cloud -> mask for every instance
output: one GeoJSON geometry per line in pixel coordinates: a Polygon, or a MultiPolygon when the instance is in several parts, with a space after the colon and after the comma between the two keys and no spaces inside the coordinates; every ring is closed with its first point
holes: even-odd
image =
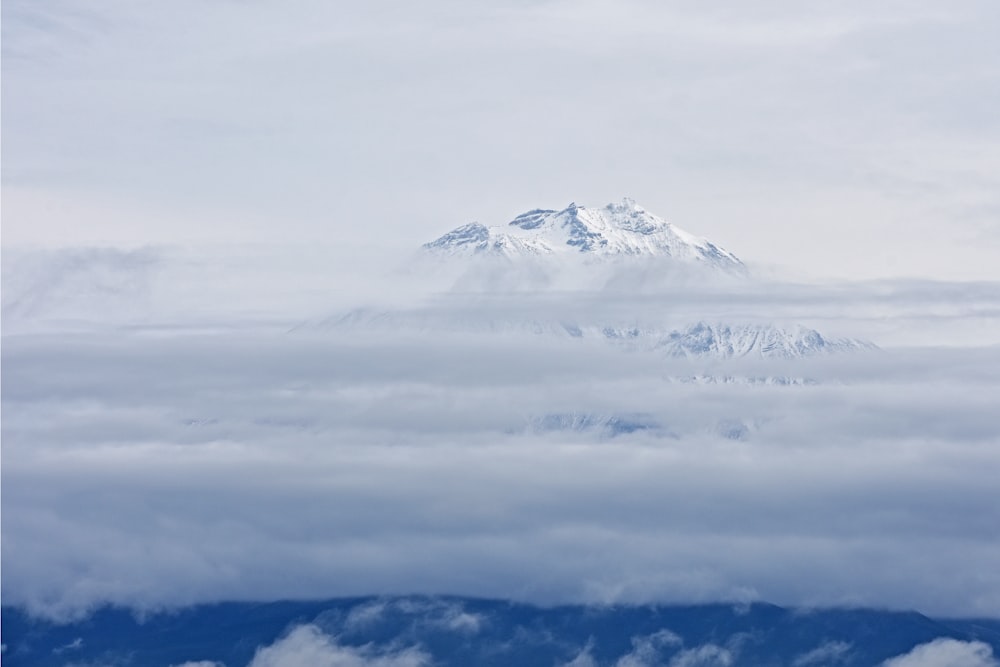
{"type": "Polygon", "coordinates": [[[561,667],[596,667],[599,665],[592,654],[593,647],[591,641],[570,660],[568,662],[562,663],[561,667]]]}
{"type": "Polygon", "coordinates": [[[3,316],[5,320],[28,320],[48,317],[85,319],[112,316],[124,309],[134,311],[148,305],[150,284],[162,262],[159,251],[151,248],[124,250],[113,248],[69,248],[44,252],[4,252],[3,316]]]}
{"type": "MultiPolygon", "coordinates": [[[[757,598],[784,604],[876,604],[950,614],[995,613],[1000,606],[994,539],[997,424],[990,398],[997,392],[992,349],[894,351],[876,359],[805,362],[793,372],[822,381],[814,386],[691,385],[664,381],[681,371],[674,363],[616,349],[535,337],[415,333],[391,338],[232,333],[175,335],[111,334],[5,337],[3,349],[4,599],[50,613],[86,610],[101,601],[154,608],[201,601],[391,593],[455,593],[550,602],[742,601],[751,589],[757,598]],[[526,432],[532,415],[645,413],[679,437],[639,432],[608,440],[582,431],[526,432]],[[742,443],[715,434],[720,416],[757,425],[742,443]]],[[[439,621],[473,631],[473,618],[442,613],[439,621]]],[[[717,371],[685,365],[686,374],[717,371]]]]}
{"type": "Polygon", "coordinates": [[[83,647],[83,640],[81,637],[77,637],[72,641],[62,646],[53,649],[54,654],[60,654],[69,651],[74,651],[78,650],[83,647]]]}
{"type": "Polygon", "coordinates": [[[454,267],[431,272],[385,250],[362,248],[346,239],[335,249],[293,242],[269,245],[209,246],[69,247],[49,249],[3,248],[3,311],[5,332],[103,331],[130,326],[148,331],[293,330],[300,335],[349,335],[349,328],[372,327],[382,335],[398,336],[402,329],[412,333],[511,333],[573,325],[676,328],[702,322],[804,324],[827,336],[868,338],[883,347],[942,345],[953,347],[992,344],[991,332],[1000,324],[1000,286],[994,282],[947,282],[928,280],[884,280],[844,284],[784,282],[762,278],[744,282],[718,281],[702,276],[685,276],[662,266],[630,265],[545,267],[550,283],[527,291],[516,287],[538,271],[506,263],[492,268],[477,265],[476,271],[488,276],[456,282],[454,267]],[[488,279],[496,272],[514,288],[488,279]]]}
{"type": "MultiPolygon", "coordinates": [[[[615,667],[650,667],[663,664],[669,655],[669,667],[730,667],[733,663],[733,655],[728,649],[712,644],[705,644],[691,648],[682,648],[684,642],[680,636],[666,628],[650,635],[632,637],[633,650],[619,658],[615,663],[615,667]]],[[[584,650],[577,658],[583,655],[584,664],[593,664],[585,661],[590,658],[589,650],[584,650]]]]}
{"type": "Polygon", "coordinates": [[[439,599],[415,599],[408,598],[393,600],[378,600],[353,607],[343,622],[343,627],[346,633],[361,633],[391,616],[402,617],[410,624],[409,631],[413,633],[430,629],[438,629],[461,634],[477,634],[487,620],[482,614],[467,611],[462,603],[439,599]]]}
{"type": "Polygon", "coordinates": [[[829,641],[811,650],[796,657],[793,663],[793,667],[807,667],[813,665],[834,665],[841,662],[844,662],[852,647],[852,643],[841,641],[829,641]]]}
{"type": "Polygon", "coordinates": [[[388,603],[384,601],[373,601],[373,602],[356,606],[352,608],[345,621],[345,628],[349,630],[362,630],[380,621],[387,608],[388,603]]]}
{"type": "Polygon", "coordinates": [[[1000,662],[993,655],[992,647],[984,643],[975,641],[969,642],[945,638],[940,638],[931,642],[919,645],[907,653],[887,660],[883,663],[884,667],[996,667],[1000,662]]]}
{"type": "Polygon", "coordinates": [[[482,615],[463,611],[459,609],[452,608],[445,616],[438,621],[443,627],[454,632],[466,634],[477,634],[485,621],[482,615]]]}
{"type": "Polygon", "coordinates": [[[734,660],[732,653],[727,649],[711,644],[706,644],[695,648],[683,650],[672,658],[670,662],[670,667],[730,667],[734,660]]]}
{"type": "Polygon", "coordinates": [[[681,645],[683,641],[681,637],[667,629],[663,629],[650,635],[634,637],[632,639],[633,650],[616,661],[615,667],[645,667],[659,664],[661,656],[664,651],[681,645]]]}
{"type": "MultiPolygon", "coordinates": [[[[1000,426],[994,416],[998,387],[993,336],[1000,299],[995,284],[902,281],[834,287],[768,283],[665,291],[582,290],[569,293],[436,295],[396,309],[371,302],[377,286],[355,298],[377,315],[354,326],[326,326],[325,285],[302,296],[304,282],[275,268],[292,266],[294,257],[277,252],[268,264],[238,250],[217,259],[226,280],[215,280],[207,257],[168,250],[152,254],[145,325],[136,324],[125,307],[110,308],[119,321],[102,324],[95,308],[87,328],[50,323],[20,330],[3,321],[4,601],[64,619],[106,603],[156,609],[200,602],[415,593],[502,597],[548,604],[765,600],[786,605],[878,605],[951,615],[1000,614],[995,486],[1000,426]],[[699,317],[803,321],[833,335],[859,335],[884,344],[881,354],[767,362],[669,359],[651,352],[527,325],[612,322],[637,327],[682,324],[699,317]],[[607,437],[598,429],[532,429],[540,419],[567,426],[632,415],[658,427],[607,437]],[[289,303],[260,320],[253,303],[280,302],[287,293],[289,303]],[[758,377],[802,378],[793,384],[739,382],[758,377]]],[[[31,284],[73,286],[104,266],[108,275],[145,273],[147,254],[88,252],[42,255],[52,274],[31,284]]],[[[441,604],[424,610],[424,620],[447,632],[475,634],[490,620],[462,606],[441,604]]],[[[379,604],[353,611],[352,624],[387,613],[414,624],[408,609],[379,604]]],[[[90,302],[67,300],[86,319],[90,302]]]]}
{"type": "Polygon", "coordinates": [[[303,625],[295,628],[285,637],[268,646],[259,648],[248,667],[419,667],[429,664],[431,657],[415,648],[380,652],[369,646],[358,648],[338,645],[335,639],[324,633],[315,625],[303,625]]]}

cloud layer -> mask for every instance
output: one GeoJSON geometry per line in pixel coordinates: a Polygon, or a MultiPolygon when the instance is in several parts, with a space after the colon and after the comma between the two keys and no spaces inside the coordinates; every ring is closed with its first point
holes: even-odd
{"type": "Polygon", "coordinates": [[[105,602],[152,608],[223,599],[266,599],[388,593],[450,593],[553,602],[764,600],[787,605],[878,605],[951,615],[1000,614],[997,478],[996,349],[979,345],[930,345],[940,332],[974,320],[968,311],[994,303],[990,286],[929,286],[923,308],[917,286],[820,288],[811,300],[796,285],[730,292],[619,293],[449,296],[423,302],[392,327],[329,327],[305,315],[262,324],[225,304],[209,329],[181,310],[155,306],[145,327],[127,321],[66,330],[55,319],[3,338],[3,544],[5,601],[52,615],[76,614],[105,602]],[[881,311],[888,330],[917,319],[929,328],[877,353],[783,362],[673,360],[593,340],[478,326],[484,320],[523,322],[538,318],[684,319],[700,311],[732,315],[742,301],[747,313],[797,316],[861,330],[881,311]],[[597,419],[640,419],[656,428],[573,430],[597,419]],[[758,377],[799,378],[790,386],[746,381],[758,377]],[[868,304],[854,320],[840,316],[853,304],[868,304]]]}

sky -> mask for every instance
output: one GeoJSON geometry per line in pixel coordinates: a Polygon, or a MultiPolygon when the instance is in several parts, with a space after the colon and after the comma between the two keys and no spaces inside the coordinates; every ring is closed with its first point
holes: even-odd
{"type": "Polygon", "coordinates": [[[541,603],[768,602],[793,606],[864,605],[950,616],[1000,616],[997,394],[1000,318],[1000,7],[994,2],[695,3],[671,2],[257,2],[3,2],[3,601],[52,618],[76,618],[105,603],[155,610],[208,601],[419,593],[503,597],[541,603]],[[615,202],[624,196],[741,256],[754,276],[746,281],[681,280],[675,272],[567,273],[547,289],[532,289],[537,273],[488,264],[441,274],[403,262],[420,244],[470,220],[499,225],[528,208],[615,202]],[[873,341],[877,351],[792,360],[672,359],[655,342],[705,321],[815,328],[824,335],[873,341]],[[643,346],[568,333],[574,325],[643,329],[643,346]],[[638,420],[634,433],[551,425],[638,420]]]}
{"type": "Polygon", "coordinates": [[[720,3],[619,1],[377,2],[105,2],[8,0],[3,6],[3,244],[119,246],[233,242],[325,244],[331,257],[364,257],[376,264],[467,221],[502,224],[531,207],[560,208],[573,201],[596,207],[628,195],[652,211],[756,264],[810,277],[863,279],[901,276],[969,280],[998,279],[1000,247],[1000,10],[992,0],[803,3],[778,1],[720,3]]]}

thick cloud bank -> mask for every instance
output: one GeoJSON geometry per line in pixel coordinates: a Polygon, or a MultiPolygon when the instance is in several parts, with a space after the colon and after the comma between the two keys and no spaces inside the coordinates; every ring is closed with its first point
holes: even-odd
{"type": "MultiPolygon", "coordinates": [[[[419,301],[389,326],[330,326],[330,316],[312,309],[265,322],[225,301],[209,327],[176,302],[168,308],[134,290],[121,293],[149,307],[140,323],[125,316],[106,324],[77,310],[70,326],[56,316],[31,320],[28,300],[15,301],[13,328],[3,338],[3,601],[57,617],[78,614],[107,601],[147,609],[226,599],[249,600],[416,593],[488,596],[540,602],[767,601],[789,605],[877,605],[951,615],[1000,615],[998,457],[998,351],[988,341],[1000,301],[992,285],[897,285],[808,288],[788,285],[654,292],[451,296],[419,301]],[[525,322],[688,322],[700,313],[712,319],[796,321],[881,343],[882,351],[793,359],[674,359],[610,342],[525,326],[525,322]]],[[[128,271],[176,271],[163,256],[103,254],[94,260],[128,271]]],[[[35,279],[62,300],[75,281],[35,279]]]]}

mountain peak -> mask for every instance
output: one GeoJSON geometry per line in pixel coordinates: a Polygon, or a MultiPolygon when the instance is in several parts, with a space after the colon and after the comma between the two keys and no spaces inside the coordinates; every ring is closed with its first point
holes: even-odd
{"type": "Polygon", "coordinates": [[[440,247],[463,247],[472,249],[476,251],[481,251],[487,247],[490,237],[490,231],[488,227],[477,222],[473,222],[458,227],[444,235],[431,244],[425,244],[423,248],[440,247]]]}
{"type": "Polygon", "coordinates": [[[438,254],[466,256],[487,254],[512,259],[525,255],[534,256],[564,255],[606,259],[615,257],[660,258],[680,263],[701,265],[729,273],[746,274],[745,266],[736,256],[704,239],[689,233],[649,212],[629,197],[600,208],[588,208],[573,202],[561,210],[537,208],[518,215],[503,227],[487,227],[477,223],[464,225],[423,246],[427,250],[438,254]]]}

